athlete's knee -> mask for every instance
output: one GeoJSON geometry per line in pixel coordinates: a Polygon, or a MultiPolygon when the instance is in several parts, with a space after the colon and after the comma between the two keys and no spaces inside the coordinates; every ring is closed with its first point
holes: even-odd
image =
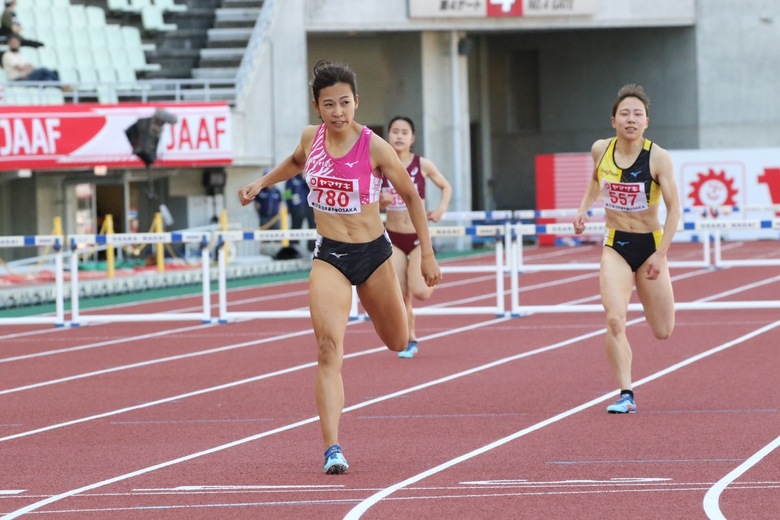
{"type": "Polygon", "coordinates": [[[390,350],[394,352],[400,352],[405,350],[408,344],[408,340],[402,340],[404,341],[394,342],[392,343],[388,342],[387,347],[390,350]]]}
{"type": "Polygon", "coordinates": [[[661,340],[666,340],[670,338],[674,329],[674,321],[669,323],[665,323],[660,326],[653,327],[653,333],[655,338],[661,340]]]}
{"type": "Polygon", "coordinates": [[[422,301],[428,300],[432,296],[433,292],[433,288],[428,288],[427,285],[424,289],[420,288],[412,292],[412,296],[416,299],[422,301]]]}
{"type": "Polygon", "coordinates": [[[337,366],[340,362],[339,349],[337,343],[334,338],[328,335],[317,336],[318,356],[318,364],[321,366],[337,366]]]}
{"type": "Polygon", "coordinates": [[[609,333],[614,336],[619,336],[625,334],[626,320],[625,315],[621,314],[614,314],[608,313],[606,316],[606,325],[609,333]]]}

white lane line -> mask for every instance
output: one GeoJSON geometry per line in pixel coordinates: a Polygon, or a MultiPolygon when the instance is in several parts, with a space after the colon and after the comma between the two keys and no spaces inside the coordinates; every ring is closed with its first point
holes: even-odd
{"type": "Polygon", "coordinates": [[[768,444],[726,475],[706,492],[703,502],[703,507],[708,519],[716,520],[727,520],[721,511],[719,505],[720,494],[731,484],[744,473],[780,446],[780,435],[774,441],[768,444]]]}
{"type": "Polygon", "coordinates": [[[208,327],[215,327],[215,324],[199,324],[201,325],[190,326],[144,334],[135,336],[125,337],[80,345],[73,346],[55,350],[45,351],[29,354],[5,358],[0,358],[0,363],[8,363],[53,355],[69,353],[101,347],[155,338],[185,332],[193,331],[208,327]]]}
{"type": "MultiPolygon", "coordinates": [[[[60,494],[30,505],[3,517],[10,519],[37,509],[47,504],[90,490],[209,454],[227,449],[271,435],[282,432],[317,421],[319,417],[315,417],[246,438],[153,466],[60,494]]],[[[345,408],[344,413],[363,407],[437,384],[475,373],[479,369],[471,369],[464,372],[424,384],[345,408]]],[[[485,365],[480,369],[491,368],[495,366],[531,355],[548,351],[604,333],[604,328],[572,339],[485,365]]],[[[443,332],[426,337],[425,339],[449,335],[460,331],[508,321],[513,318],[505,317],[466,327],[443,332]]],[[[315,365],[315,362],[275,373],[258,376],[255,380],[293,371],[315,365]]],[[[93,418],[87,418],[39,429],[45,431],[57,427],[84,422],[93,418]]],[[[385,350],[381,347],[345,356],[352,357],[370,354],[385,350]]],[[[592,405],[616,395],[616,391],[606,395],[603,399],[591,401],[592,405]]],[[[151,406],[152,402],[125,409],[123,411],[151,406]]],[[[0,441],[34,433],[29,432],[1,439],[0,441]]],[[[627,322],[627,325],[642,322],[644,317],[627,322]]],[[[653,379],[646,378],[636,383],[635,387],[653,379]]],[[[195,395],[208,392],[209,388],[190,394],[195,395]]],[[[235,382],[222,387],[235,386],[241,382],[235,382]]],[[[169,398],[154,403],[166,402],[176,398],[169,398]]],[[[115,415],[114,411],[100,416],[115,415]]]]}
{"type": "MultiPolygon", "coordinates": [[[[118,339],[104,341],[23,355],[5,358],[0,358],[0,363],[6,363],[53,355],[62,354],[128,342],[197,330],[204,328],[219,326],[213,322],[212,324],[201,324],[166,330],[134,336],[128,336],[118,339]]],[[[256,303],[261,301],[272,300],[308,294],[308,291],[297,291],[293,292],[281,293],[271,296],[257,297],[233,301],[231,305],[251,303],[256,303]]],[[[71,328],[54,328],[49,329],[25,332],[0,336],[0,340],[14,339],[31,335],[45,334],[75,330],[71,328]]],[[[144,305],[137,303],[122,304],[100,307],[100,310],[105,310],[123,307],[144,305]]],[[[185,307],[161,312],[185,312],[199,310],[201,307],[185,307]]],[[[150,304],[162,302],[176,297],[146,301],[144,304],[150,304]]],[[[109,325],[111,323],[91,323],[89,328],[109,325]]],[[[219,304],[213,304],[211,308],[216,308],[219,304]]]]}
{"type": "MultiPolygon", "coordinates": [[[[9,520],[38,509],[44,506],[75,495],[138,476],[194,459],[242,445],[259,439],[290,430],[319,421],[319,417],[315,416],[268,431],[164,462],[58,494],[28,505],[2,517],[9,520]]],[[[344,408],[344,413],[395,397],[409,393],[476,372],[479,369],[472,369],[457,374],[390,394],[348,407],[344,408]]],[[[445,336],[479,328],[513,319],[504,317],[447,331],[437,334],[431,337],[445,336]]],[[[356,355],[362,355],[386,349],[382,347],[371,351],[364,351],[356,355]]],[[[502,363],[494,362],[483,366],[485,369],[502,363]]],[[[513,358],[525,357],[532,354],[527,353],[513,358]]],[[[566,344],[578,341],[578,339],[569,340],[566,344]]],[[[550,350],[551,346],[537,351],[550,350]]],[[[317,362],[306,365],[315,366],[317,362]]],[[[603,329],[596,333],[603,334],[603,329]]]]}
{"type": "MultiPolygon", "coordinates": [[[[356,506],[345,516],[343,520],[358,520],[371,507],[384,498],[401,489],[477,456],[485,453],[503,445],[549,425],[562,420],[610,399],[617,395],[618,391],[614,391],[566,411],[477,449],[386,488],[369,497],[356,506]]],[[[637,387],[657,379],[750,339],[780,326],[780,320],[728,342],[682,361],[635,382],[633,386],[637,387]]]]}
{"type": "MultiPolygon", "coordinates": [[[[161,399],[98,414],[19,433],[0,438],[0,442],[12,440],[64,427],[113,416],[137,410],[159,405],[238,386],[310,368],[316,367],[317,361],[307,363],[252,377],[161,399]]],[[[427,340],[459,333],[491,325],[497,323],[507,321],[512,318],[502,318],[449,330],[423,337],[421,340],[427,340]]],[[[313,334],[313,330],[306,330],[247,343],[240,346],[286,339],[297,336],[313,334]]],[[[384,345],[375,348],[348,354],[343,357],[347,359],[388,351],[384,345]]],[[[239,348],[235,345],[221,348],[239,348]]],[[[603,329],[599,332],[603,333],[603,329]]]]}
{"type": "MultiPolygon", "coordinates": [[[[286,339],[293,336],[286,334],[277,336],[201,351],[114,367],[107,369],[95,371],[8,389],[0,390],[0,395],[13,393],[42,387],[128,369],[144,367],[152,364],[175,361],[197,356],[218,353],[228,350],[247,347],[280,339],[286,339]]],[[[174,329],[169,331],[162,331],[131,337],[125,337],[61,349],[4,359],[0,359],[0,363],[78,351],[153,338],[184,332],[194,331],[202,329],[223,326],[218,324],[201,324],[174,329]]],[[[436,304],[439,307],[460,305],[475,300],[494,298],[496,293],[486,293],[484,295],[436,304]]],[[[558,284],[558,282],[546,282],[527,288],[526,290],[535,290],[558,284]]],[[[313,333],[312,328],[292,334],[298,335],[302,333],[313,333]]],[[[371,353],[384,350],[383,349],[367,351],[371,353]]],[[[347,325],[354,325],[359,322],[351,322],[347,325]]],[[[578,275],[572,279],[580,279],[578,275]]]]}

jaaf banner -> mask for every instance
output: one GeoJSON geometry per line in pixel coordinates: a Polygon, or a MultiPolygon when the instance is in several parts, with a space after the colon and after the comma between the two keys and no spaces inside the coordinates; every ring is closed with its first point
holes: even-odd
{"type": "Polygon", "coordinates": [[[130,168],[145,167],[144,162],[135,155],[125,131],[139,120],[152,117],[157,111],[162,110],[174,116],[175,122],[163,125],[153,167],[195,167],[231,164],[233,156],[230,107],[225,103],[147,103],[112,105],[82,104],[54,106],[5,106],[0,114],[0,171],[77,169],[104,166],[110,168],[130,168]]]}

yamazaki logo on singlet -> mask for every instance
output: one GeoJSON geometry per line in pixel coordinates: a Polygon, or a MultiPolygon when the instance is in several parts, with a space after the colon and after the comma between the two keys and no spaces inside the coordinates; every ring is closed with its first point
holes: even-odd
{"type": "Polygon", "coordinates": [[[630,193],[638,193],[642,191],[639,184],[613,183],[607,182],[603,184],[605,189],[613,192],[630,193]]]}
{"type": "Polygon", "coordinates": [[[311,182],[312,188],[329,189],[345,191],[352,191],[354,188],[354,180],[332,179],[317,177],[312,177],[311,182]]]}

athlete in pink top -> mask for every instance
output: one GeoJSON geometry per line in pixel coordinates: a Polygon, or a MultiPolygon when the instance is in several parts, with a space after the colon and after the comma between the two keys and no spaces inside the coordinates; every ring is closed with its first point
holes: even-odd
{"type": "MultiPolygon", "coordinates": [[[[410,219],[410,215],[404,202],[389,181],[383,189],[380,205],[386,209],[386,229],[393,245],[393,263],[397,273],[406,305],[409,336],[407,348],[398,355],[402,358],[413,358],[419,349],[415,328],[415,319],[412,300],[416,298],[420,300],[428,300],[433,292],[433,287],[427,285],[419,272],[421,259],[418,236],[410,219]]],[[[398,116],[391,120],[388,126],[388,142],[392,145],[401,161],[407,166],[407,171],[421,198],[425,200],[426,180],[430,179],[441,191],[441,197],[439,205],[427,214],[428,221],[439,222],[446,211],[451,197],[452,190],[450,184],[432,161],[412,153],[411,148],[415,140],[415,130],[413,121],[408,117],[398,116]]]]}
{"type": "Polygon", "coordinates": [[[344,339],[351,306],[353,284],[380,339],[390,350],[399,352],[405,349],[408,339],[407,318],[399,283],[390,259],[392,251],[379,210],[378,196],[382,175],[389,179],[407,205],[412,224],[420,237],[422,275],[428,285],[435,286],[441,279],[441,272],[433,254],[424,206],[402,163],[391,146],[380,137],[367,132],[354,118],[358,103],[356,74],[345,65],[320,60],[314,67],[312,83],[313,105],[324,124],[317,126],[307,126],[295,151],[260,179],[241,188],[238,194],[242,205],[250,203],[262,188],[290,179],[305,168],[313,195],[308,198],[314,209],[318,235],[309,282],[309,306],[318,349],[317,360],[316,398],[325,449],[324,471],[328,474],[345,473],[349,467],[338,440],[339,419],[344,405],[344,391],[341,372],[344,350],[344,339]]]}

